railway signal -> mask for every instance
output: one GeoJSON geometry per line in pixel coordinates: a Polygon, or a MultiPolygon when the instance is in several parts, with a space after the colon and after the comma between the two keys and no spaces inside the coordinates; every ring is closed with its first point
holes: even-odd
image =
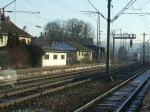
{"type": "Polygon", "coordinates": [[[131,48],[133,44],[133,40],[131,38],[130,42],[130,46],[131,48]]]}

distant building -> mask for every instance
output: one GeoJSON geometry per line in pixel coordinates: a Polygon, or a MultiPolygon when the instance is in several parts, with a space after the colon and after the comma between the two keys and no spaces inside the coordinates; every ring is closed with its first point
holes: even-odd
{"type": "Polygon", "coordinates": [[[105,62],[105,48],[104,47],[100,47],[93,45],[86,45],[84,46],[94,51],[92,54],[93,60],[95,60],[97,62],[105,62]]]}
{"type": "Polygon", "coordinates": [[[12,31],[10,32],[14,35],[17,33],[19,37],[19,40],[23,40],[27,43],[30,43],[31,42],[31,38],[32,36],[26,32],[19,28],[13,23],[10,21],[9,17],[5,17],[5,21],[3,22],[1,22],[0,27],[1,27],[0,30],[0,47],[5,46],[6,46],[8,38],[8,32],[12,31]]]}
{"type": "Polygon", "coordinates": [[[32,38],[32,42],[37,45],[44,46],[52,46],[54,42],[52,38],[51,37],[46,35],[47,34],[44,34],[40,33],[42,34],[38,37],[34,37],[32,38]]]}
{"type": "Polygon", "coordinates": [[[72,38],[68,41],[72,41],[78,43],[82,45],[94,45],[94,43],[93,38],[82,37],[80,38],[72,38]]]}
{"type": "Polygon", "coordinates": [[[92,52],[93,52],[95,51],[91,50],[84,46],[80,44],[73,42],[60,42],[62,43],[58,43],[58,44],[53,46],[53,48],[65,51],[69,51],[67,53],[67,64],[74,64],[80,62],[81,62],[82,59],[87,58],[92,61],[92,52]]]}
{"type": "Polygon", "coordinates": [[[81,38],[81,44],[83,45],[87,45],[91,46],[95,44],[94,43],[93,38],[81,38]]]}
{"type": "Polygon", "coordinates": [[[48,46],[42,46],[42,48],[45,52],[45,54],[46,55],[42,56],[42,67],[51,66],[59,66],[66,65],[67,54],[66,51],[58,50],[48,46]]]}

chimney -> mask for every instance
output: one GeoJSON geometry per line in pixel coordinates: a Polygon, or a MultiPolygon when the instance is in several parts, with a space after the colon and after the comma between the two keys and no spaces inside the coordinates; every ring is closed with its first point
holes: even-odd
{"type": "Polygon", "coordinates": [[[23,29],[23,31],[26,31],[27,26],[24,26],[23,29]]]}

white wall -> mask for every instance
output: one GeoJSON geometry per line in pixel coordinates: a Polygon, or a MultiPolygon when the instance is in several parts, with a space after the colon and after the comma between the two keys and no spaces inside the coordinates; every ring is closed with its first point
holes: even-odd
{"type": "Polygon", "coordinates": [[[2,43],[0,43],[0,47],[5,46],[6,46],[8,37],[6,36],[2,36],[2,43]]]}
{"type": "Polygon", "coordinates": [[[51,66],[62,65],[66,65],[66,53],[56,53],[50,52],[46,52],[45,55],[49,55],[49,59],[44,59],[44,56],[42,56],[42,64],[43,68],[45,66],[51,66]],[[57,55],[57,59],[53,59],[53,55],[57,55]],[[65,58],[63,59],[61,59],[61,55],[64,55],[65,58]]]}

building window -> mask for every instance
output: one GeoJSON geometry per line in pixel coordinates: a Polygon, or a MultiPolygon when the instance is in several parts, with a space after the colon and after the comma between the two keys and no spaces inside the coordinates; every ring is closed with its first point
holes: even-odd
{"type": "Polygon", "coordinates": [[[61,59],[65,59],[65,55],[61,55],[61,59]]]}
{"type": "Polygon", "coordinates": [[[44,59],[49,59],[49,55],[47,53],[44,57],[44,59]]]}
{"type": "Polygon", "coordinates": [[[53,59],[57,59],[57,55],[53,55],[53,59]]]}

